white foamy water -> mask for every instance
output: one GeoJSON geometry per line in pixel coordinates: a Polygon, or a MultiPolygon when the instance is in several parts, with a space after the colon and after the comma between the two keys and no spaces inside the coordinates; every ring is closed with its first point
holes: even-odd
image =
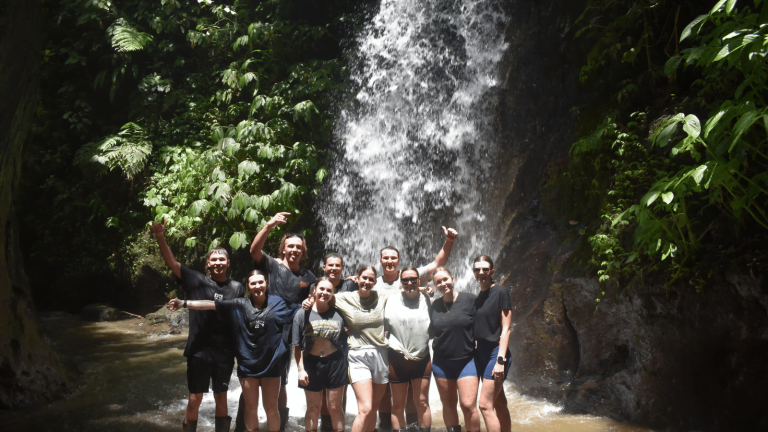
{"type": "Polygon", "coordinates": [[[498,187],[489,177],[489,170],[497,152],[491,121],[495,87],[498,81],[498,64],[507,46],[503,36],[507,20],[497,0],[382,0],[378,13],[356,38],[347,98],[338,112],[336,135],[336,156],[330,169],[330,178],[317,207],[326,248],[343,254],[349,268],[378,262],[378,251],[387,244],[400,248],[402,265],[423,265],[433,260],[443,243],[442,225],[456,227],[461,233],[448,264],[459,277],[458,289],[468,289],[470,261],[477,254],[496,255],[501,245],[493,241],[498,217],[489,206],[486,192],[498,187]]]}

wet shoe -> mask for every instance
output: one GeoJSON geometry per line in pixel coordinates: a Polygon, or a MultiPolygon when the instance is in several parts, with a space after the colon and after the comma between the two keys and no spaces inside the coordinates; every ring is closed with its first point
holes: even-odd
{"type": "Polygon", "coordinates": [[[215,432],[230,432],[230,428],[232,419],[229,415],[224,417],[215,417],[215,432]]]}
{"type": "Polygon", "coordinates": [[[197,421],[191,421],[187,423],[182,422],[182,431],[185,432],[196,432],[197,425],[197,421]]]}

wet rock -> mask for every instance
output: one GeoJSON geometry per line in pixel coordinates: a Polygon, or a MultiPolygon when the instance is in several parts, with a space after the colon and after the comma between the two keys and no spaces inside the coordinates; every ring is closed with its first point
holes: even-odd
{"type": "Polygon", "coordinates": [[[176,311],[172,312],[165,307],[163,307],[153,313],[148,314],[145,318],[148,324],[153,325],[163,323],[167,323],[174,327],[188,327],[189,323],[189,313],[187,309],[183,308],[176,311]]]}
{"type": "Polygon", "coordinates": [[[97,303],[95,304],[87,305],[81,310],[80,314],[83,320],[94,322],[115,321],[120,319],[120,311],[117,309],[104,304],[97,303]]]}

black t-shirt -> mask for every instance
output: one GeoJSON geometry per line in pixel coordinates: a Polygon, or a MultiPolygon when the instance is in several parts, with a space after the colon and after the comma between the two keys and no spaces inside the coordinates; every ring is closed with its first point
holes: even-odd
{"type": "Polygon", "coordinates": [[[339,285],[335,286],[336,292],[336,293],[351,292],[358,291],[359,287],[353,280],[342,280],[339,285]]]}
{"type": "MultiPolygon", "coordinates": [[[[231,332],[214,310],[189,310],[189,332],[184,354],[188,358],[206,350],[216,355],[222,355],[231,359],[234,355],[234,343],[231,332]]],[[[218,282],[199,272],[192,270],[182,264],[180,270],[182,288],[186,293],[186,300],[205,300],[232,299],[244,296],[244,288],[241,283],[228,279],[224,282],[218,282]]]]}
{"type": "Polygon", "coordinates": [[[262,261],[255,263],[255,268],[266,272],[268,276],[268,288],[270,294],[275,294],[280,297],[286,302],[287,306],[295,312],[300,306],[301,302],[308,297],[309,289],[316,279],[315,275],[307,269],[302,267],[295,273],[266,253],[262,252],[262,261]]]}
{"type": "Polygon", "coordinates": [[[475,348],[473,332],[473,325],[475,313],[475,304],[476,296],[471,293],[460,293],[456,300],[448,311],[442,298],[433,301],[430,314],[431,322],[431,329],[434,333],[433,346],[434,355],[448,360],[458,360],[473,355],[475,348]]]}
{"type": "Polygon", "coordinates": [[[482,291],[478,294],[475,303],[474,335],[476,340],[482,340],[493,343],[498,343],[501,335],[501,314],[503,309],[512,309],[511,297],[509,291],[505,288],[499,285],[494,285],[484,292],[482,291]]]}
{"type": "Polygon", "coordinates": [[[292,335],[292,346],[302,346],[302,350],[306,355],[311,351],[316,339],[321,338],[329,339],[334,346],[340,350],[345,350],[346,346],[347,334],[344,332],[345,322],[340,313],[335,308],[330,308],[321,314],[311,309],[307,311],[301,311],[295,315],[293,322],[292,335]]]}
{"type": "Polygon", "coordinates": [[[276,295],[268,295],[265,304],[261,309],[257,309],[252,303],[251,298],[240,298],[228,300],[216,300],[216,311],[228,324],[234,337],[238,367],[238,377],[248,377],[275,376],[279,371],[279,363],[287,348],[282,336],[283,329],[291,325],[292,313],[283,300],[276,295]]]}

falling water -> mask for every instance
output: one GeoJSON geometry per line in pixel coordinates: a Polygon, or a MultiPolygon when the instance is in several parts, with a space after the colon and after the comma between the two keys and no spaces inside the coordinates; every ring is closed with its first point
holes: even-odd
{"type": "Polygon", "coordinates": [[[459,271],[459,288],[467,286],[471,257],[481,253],[495,256],[500,246],[494,242],[496,222],[486,192],[496,187],[489,174],[497,149],[491,121],[500,59],[507,46],[503,36],[507,20],[497,0],[382,0],[378,12],[355,40],[348,97],[338,114],[336,136],[336,154],[325,191],[318,205],[327,250],[341,251],[350,268],[378,261],[377,251],[388,244],[401,250],[402,265],[421,265],[433,259],[443,243],[442,225],[456,227],[460,233],[449,266],[459,271]]]}

